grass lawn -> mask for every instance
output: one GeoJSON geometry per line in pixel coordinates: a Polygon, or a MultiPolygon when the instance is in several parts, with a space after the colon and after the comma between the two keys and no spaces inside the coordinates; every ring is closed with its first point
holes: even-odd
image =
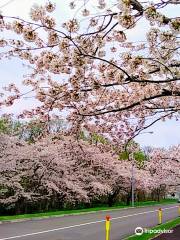
{"type": "MultiPolygon", "coordinates": [[[[82,209],[70,210],[66,210],[43,212],[39,213],[25,214],[20,215],[4,216],[0,216],[0,221],[5,221],[21,219],[36,218],[59,216],[70,214],[74,215],[84,213],[94,212],[108,210],[112,210],[130,207],[132,206],[120,205],[115,205],[117,206],[109,207],[105,206],[90,208],[82,209]]],[[[134,205],[137,207],[146,206],[152,206],[160,204],[165,204],[176,203],[177,201],[178,200],[169,199],[165,199],[159,202],[154,201],[138,202],[134,205]]]]}
{"type": "MultiPolygon", "coordinates": [[[[157,230],[166,230],[171,229],[180,224],[180,217],[178,218],[177,218],[173,220],[169,221],[165,223],[152,228],[150,229],[157,230]]],[[[148,240],[152,239],[160,234],[158,233],[143,233],[141,236],[133,235],[123,240],[148,240]]]]}

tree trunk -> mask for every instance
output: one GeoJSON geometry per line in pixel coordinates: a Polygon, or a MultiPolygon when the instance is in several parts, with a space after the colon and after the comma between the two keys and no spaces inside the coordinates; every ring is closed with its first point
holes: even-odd
{"type": "Polygon", "coordinates": [[[114,195],[109,195],[108,198],[108,206],[111,207],[112,207],[114,203],[113,196],[114,195]]]}
{"type": "Polygon", "coordinates": [[[128,205],[129,207],[131,200],[131,194],[128,194],[126,200],[126,205],[128,205]]]}

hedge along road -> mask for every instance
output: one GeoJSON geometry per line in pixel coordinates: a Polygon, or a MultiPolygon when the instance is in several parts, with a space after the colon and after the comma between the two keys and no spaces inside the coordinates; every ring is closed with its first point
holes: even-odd
{"type": "Polygon", "coordinates": [[[117,210],[110,211],[85,214],[70,216],[66,216],[53,218],[28,220],[23,222],[3,223],[0,226],[0,240],[8,240],[12,239],[23,240],[90,240],[105,240],[105,216],[110,214],[111,218],[111,227],[110,240],[119,240],[124,238],[129,235],[133,234],[136,227],[146,227],[146,228],[154,226],[158,224],[158,209],[161,207],[163,211],[163,222],[178,217],[178,204],[172,204],[170,205],[162,205],[147,207],[136,208],[132,208],[117,210]]]}

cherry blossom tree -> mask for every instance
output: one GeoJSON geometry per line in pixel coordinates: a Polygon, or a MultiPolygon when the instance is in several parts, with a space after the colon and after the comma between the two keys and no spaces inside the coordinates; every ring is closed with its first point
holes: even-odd
{"type": "Polygon", "coordinates": [[[126,180],[126,173],[120,173],[116,168],[117,162],[112,157],[111,153],[90,145],[86,142],[79,143],[71,138],[55,136],[44,139],[35,144],[30,145],[13,137],[9,137],[5,135],[1,135],[0,142],[0,162],[1,166],[0,175],[0,188],[1,194],[0,203],[4,205],[12,208],[16,206],[17,212],[19,208],[26,206],[23,203],[36,203],[45,201],[49,204],[51,201],[58,205],[59,208],[63,208],[66,204],[75,205],[81,202],[88,202],[99,199],[103,196],[110,194],[113,190],[113,186],[115,182],[123,188],[123,185],[126,180]]]}
{"type": "MultiPolygon", "coordinates": [[[[37,210],[46,210],[56,208],[62,209],[68,206],[72,207],[82,203],[90,205],[94,202],[106,202],[111,206],[120,198],[124,198],[128,204],[131,194],[131,162],[126,160],[118,160],[119,156],[114,154],[111,145],[97,144],[90,144],[88,141],[78,140],[76,138],[55,134],[50,135],[33,144],[29,144],[15,137],[1,134],[0,139],[0,201],[1,209],[5,209],[10,211],[23,212],[31,211],[33,208],[37,210]]],[[[174,146],[168,150],[160,149],[154,149],[143,168],[136,165],[134,170],[135,190],[136,195],[143,191],[147,196],[154,191],[159,197],[162,192],[170,191],[180,184],[180,176],[179,171],[180,167],[179,156],[179,146],[174,146]]]]}
{"type": "Polygon", "coordinates": [[[160,119],[164,120],[171,117],[179,118],[180,93],[179,76],[179,42],[180,20],[177,15],[168,16],[168,8],[172,6],[179,7],[180,2],[176,0],[139,1],[135,0],[116,0],[113,4],[105,0],[95,1],[72,1],[69,6],[72,10],[72,18],[59,24],[59,19],[54,19],[55,4],[50,2],[44,6],[34,5],[30,11],[31,20],[25,20],[15,16],[6,16],[2,13],[0,17],[0,29],[8,37],[0,40],[0,46],[2,47],[1,58],[18,58],[29,65],[29,73],[22,82],[28,87],[28,92],[21,92],[14,83],[6,87],[4,91],[9,91],[10,95],[2,93],[1,106],[9,106],[26,94],[34,92],[35,96],[41,104],[33,109],[25,109],[19,117],[27,117],[38,116],[46,122],[55,111],[59,117],[64,110],[67,114],[67,118],[71,125],[71,133],[84,129],[98,133],[109,134],[115,143],[124,142],[127,138],[131,138],[160,119]],[[130,36],[142,26],[145,32],[136,41],[132,41],[130,36]],[[9,38],[9,34],[14,37],[9,38]]]}
{"type": "MultiPolygon", "coordinates": [[[[48,1],[44,6],[34,5],[30,10],[30,20],[26,20],[19,17],[0,14],[0,29],[4,37],[0,39],[0,60],[18,58],[29,68],[22,80],[22,85],[26,87],[27,91],[21,90],[14,82],[3,88],[0,94],[0,107],[6,107],[11,106],[25,96],[33,93],[39,104],[32,109],[27,108],[17,117],[22,118],[38,119],[44,129],[49,130],[49,122],[55,119],[67,118],[68,128],[62,133],[62,138],[49,136],[34,144],[29,145],[12,137],[1,135],[0,146],[0,162],[2,166],[0,173],[0,190],[3,194],[0,203],[10,206],[17,204],[21,205],[22,201],[36,201],[43,200],[49,203],[51,198],[57,200],[61,204],[65,203],[90,202],[104,195],[108,197],[111,204],[120,192],[126,193],[130,192],[130,162],[117,160],[116,149],[121,152],[129,147],[129,142],[142,131],[161,119],[179,118],[180,95],[179,46],[180,19],[175,12],[171,16],[168,12],[169,7],[179,7],[179,0],[155,0],[146,2],[134,0],[115,0],[113,4],[109,1],[103,0],[90,1],[75,1],[69,2],[73,17],[62,22],[54,17],[56,10],[56,5],[48,1]],[[79,139],[83,132],[88,132],[96,142],[95,146],[79,139]],[[142,26],[146,30],[133,41],[132,37],[142,26]]],[[[136,188],[150,190],[164,184],[169,186],[177,183],[179,178],[177,155],[176,147],[171,150],[153,150],[146,168],[136,169],[136,188]]],[[[136,146],[131,145],[128,154],[137,151],[136,146]]]]}
{"type": "Polygon", "coordinates": [[[165,193],[175,191],[175,190],[180,184],[180,145],[176,145],[178,146],[173,146],[168,149],[164,149],[158,148],[152,149],[151,153],[149,155],[149,159],[146,164],[146,168],[150,173],[156,184],[154,184],[154,189],[157,195],[159,201],[160,193],[161,195],[164,190],[165,193]]]}
{"type": "Polygon", "coordinates": [[[147,163],[147,167],[148,167],[151,174],[159,179],[158,183],[161,184],[165,184],[168,186],[176,186],[180,184],[180,145],[179,145],[168,148],[167,150],[159,148],[153,150],[150,155],[150,159],[147,163]]]}
{"type": "MultiPolygon", "coordinates": [[[[18,138],[0,134],[0,191],[1,193],[0,202],[2,209],[16,209],[17,212],[23,212],[28,211],[28,206],[35,206],[43,209],[56,208],[64,208],[68,204],[72,207],[73,205],[77,206],[81,202],[90,204],[94,201],[100,201],[104,198],[111,207],[120,195],[125,195],[129,194],[131,187],[131,163],[126,161],[118,161],[118,155],[114,155],[110,147],[98,144],[98,147],[87,142],[69,137],[56,135],[51,135],[34,144],[28,144],[18,138]]],[[[151,177],[148,171],[137,169],[135,177],[137,190],[143,189],[146,190],[148,184],[152,184],[151,179],[147,184],[147,179],[151,177]],[[142,177],[146,175],[146,178],[142,177]]]]}

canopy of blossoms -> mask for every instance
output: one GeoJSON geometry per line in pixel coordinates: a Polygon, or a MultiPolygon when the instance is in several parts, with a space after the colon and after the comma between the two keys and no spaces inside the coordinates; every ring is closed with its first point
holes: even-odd
{"type": "MultiPolygon", "coordinates": [[[[60,20],[54,18],[53,14],[56,10],[55,4],[49,2],[44,6],[34,5],[30,11],[31,20],[28,21],[15,16],[6,16],[2,13],[0,17],[0,29],[6,37],[0,39],[1,53],[1,59],[8,58],[18,58],[30,66],[28,75],[23,79],[23,84],[28,86],[28,92],[34,92],[41,105],[32,109],[25,109],[19,117],[27,117],[38,116],[45,121],[49,120],[51,115],[56,111],[59,118],[64,110],[67,114],[67,119],[72,123],[71,133],[84,129],[111,135],[114,142],[120,141],[124,142],[126,138],[130,138],[160,119],[179,117],[180,96],[179,45],[180,19],[175,13],[173,17],[168,16],[168,6],[179,7],[179,0],[150,1],[124,0],[116,0],[113,4],[105,0],[99,0],[93,1],[71,1],[70,6],[73,18],[59,24],[60,20]],[[146,31],[143,37],[139,36],[137,43],[129,40],[130,36],[136,28],[142,25],[146,31]]],[[[12,83],[3,90],[0,106],[9,106],[26,94],[19,89],[12,83]]]]}
{"type": "MultiPolygon", "coordinates": [[[[45,200],[50,201],[57,201],[62,206],[67,203],[76,204],[80,202],[89,202],[117,194],[125,195],[131,192],[131,171],[132,163],[125,160],[118,160],[118,156],[114,155],[110,148],[100,144],[96,146],[81,140],[78,141],[71,137],[55,135],[51,135],[34,144],[30,145],[23,141],[18,140],[18,138],[0,134],[0,194],[1,192],[0,203],[4,206],[12,207],[19,202],[34,203],[45,200]]],[[[179,145],[167,151],[155,149],[152,153],[145,167],[140,169],[136,166],[135,171],[135,191],[142,190],[148,193],[164,184],[168,187],[177,186],[180,182],[180,176],[179,171],[180,167],[179,158],[179,145]]]]}
{"type": "Polygon", "coordinates": [[[180,145],[178,145],[172,147],[168,149],[153,149],[153,150],[150,155],[150,160],[147,164],[146,168],[150,170],[151,176],[156,178],[156,182],[158,182],[159,186],[163,184],[170,187],[168,188],[174,187],[175,188],[180,185],[180,145]]]}
{"type": "Polygon", "coordinates": [[[1,197],[0,202],[6,204],[11,204],[17,202],[21,198],[27,201],[36,201],[42,199],[49,199],[52,197],[57,196],[59,201],[75,203],[76,202],[88,202],[93,199],[97,199],[101,196],[106,195],[111,193],[115,184],[120,185],[124,189],[130,185],[128,171],[122,168],[122,172],[115,166],[118,164],[117,159],[113,158],[111,151],[105,151],[97,147],[90,145],[86,142],[78,142],[72,138],[51,136],[38,142],[38,143],[30,145],[25,142],[21,141],[14,137],[10,137],[5,135],[0,135],[0,163],[1,167],[0,174],[0,189],[5,192],[1,197]]]}

